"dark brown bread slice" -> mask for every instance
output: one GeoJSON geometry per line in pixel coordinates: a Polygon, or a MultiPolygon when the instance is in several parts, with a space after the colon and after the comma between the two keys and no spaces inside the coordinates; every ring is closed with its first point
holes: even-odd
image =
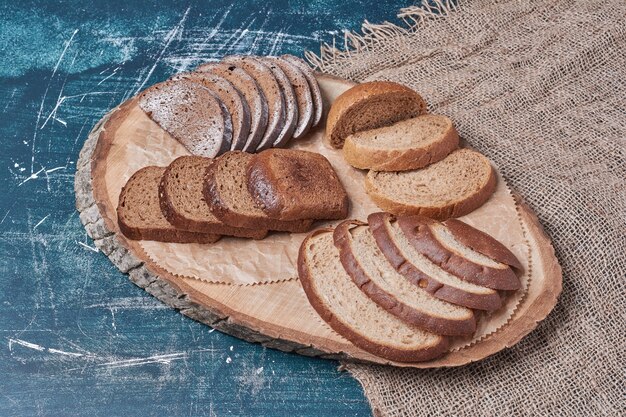
{"type": "Polygon", "coordinates": [[[281,58],[295,65],[300,69],[307,80],[312,95],[314,106],[314,116],[312,124],[313,127],[317,126],[320,122],[323,114],[324,106],[321,90],[314,73],[310,66],[305,61],[298,57],[291,55],[282,55],[281,58]]]}
{"type": "Polygon", "coordinates": [[[258,204],[269,217],[284,220],[321,219],[343,219],[348,215],[349,200],[347,194],[338,177],[330,163],[323,155],[307,151],[287,149],[269,149],[258,154],[252,159],[248,167],[248,188],[258,204]]]}
{"type": "Polygon", "coordinates": [[[413,284],[425,289],[429,293],[438,298],[451,303],[474,309],[485,310],[498,310],[502,304],[502,299],[497,291],[481,286],[469,283],[447,272],[432,262],[426,257],[414,249],[412,245],[400,228],[394,216],[388,213],[379,212],[368,215],[369,226],[379,248],[393,267],[413,284]]]}
{"type": "Polygon", "coordinates": [[[356,221],[344,221],[337,226],[333,235],[335,246],[339,249],[341,262],[345,270],[359,288],[375,302],[404,321],[431,332],[449,336],[467,336],[473,334],[476,328],[475,316],[471,309],[451,304],[436,298],[423,288],[412,283],[396,271],[379,249],[367,224],[356,221]]]}
{"type": "Polygon", "coordinates": [[[239,237],[261,239],[267,235],[267,230],[258,230],[233,227],[225,224],[215,217],[206,203],[203,192],[204,179],[208,166],[212,163],[212,159],[196,156],[182,156],[173,161],[167,168],[162,176],[159,186],[159,196],[161,209],[166,219],[178,229],[204,233],[211,233],[239,237]]]}
{"type": "Polygon", "coordinates": [[[449,233],[444,225],[431,219],[418,216],[399,216],[398,224],[415,249],[444,270],[468,282],[497,290],[516,290],[520,288],[520,281],[513,270],[506,264],[497,262],[462,245],[449,233]]]}
{"type": "Polygon", "coordinates": [[[200,83],[214,93],[224,104],[230,113],[233,132],[233,137],[230,150],[241,150],[245,144],[250,132],[250,125],[251,121],[250,110],[247,102],[240,91],[230,82],[224,78],[208,72],[189,72],[175,75],[172,80],[186,79],[200,83]]]}
{"type": "Polygon", "coordinates": [[[298,121],[298,106],[294,89],[290,80],[280,66],[276,62],[266,58],[267,57],[259,57],[259,60],[267,66],[272,72],[280,87],[284,100],[285,107],[284,110],[284,120],[282,128],[278,136],[271,146],[272,147],[284,147],[292,137],[298,121]]]}
{"type": "Polygon", "coordinates": [[[138,240],[152,240],[165,242],[186,243],[213,243],[219,239],[221,235],[183,231],[177,229],[166,220],[161,211],[159,203],[158,188],[161,177],[165,171],[164,167],[149,166],[141,169],[131,176],[121,191],[117,211],[118,224],[121,232],[129,239],[138,240]]]}
{"type": "Polygon", "coordinates": [[[214,161],[207,170],[204,186],[205,199],[214,215],[223,222],[232,226],[254,229],[262,229],[293,232],[298,233],[308,231],[312,224],[313,220],[305,220],[285,221],[269,218],[255,201],[248,189],[247,177],[246,173],[248,165],[254,155],[237,151],[226,153],[214,161]]]}
{"type": "Polygon", "coordinates": [[[442,355],[448,349],[448,338],[425,331],[402,321],[375,303],[357,287],[342,267],[337,249],[333,244],[332,230],[328,229],[315,231],[305,239],[300,247],[298,261],[299,279],[312,306],[331,328],[360,348],[382,358],[400,362],[414,362],[430,360],[442,355]]]}
{"type": "Polygon", "coordinates": [[[195,82],[183,79],[174,81],[170,80],[155,85],[141,93],[139,100],[139,106],[160,126],[187,148],[192,154],[208,157],[214,157],[230,149],[232,138],[232,126],[231,117],[225,105],[210,90],[195,82]]]}
{"type": "Polygon", "coordinates": [[[210,72],[226,79],[234,85],[243,95],[247,103],[250,110],[251,121],[250,128],[250,133],[242,150],[248,152],[254,152],[257,146],[265,133],[268,121],[268,103],[263,93],[257,83],[247,72],[236,66],[224,63],[206,63],[195,69],[199,72],[210,72]]]}

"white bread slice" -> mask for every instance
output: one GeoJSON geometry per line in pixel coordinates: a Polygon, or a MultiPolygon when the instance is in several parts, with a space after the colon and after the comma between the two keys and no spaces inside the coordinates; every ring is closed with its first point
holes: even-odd
{"type": "Polygon", "coordinates": [[[506,264],[496,261],[461,244],[448,230],[444,225],[431,219],[417,216],[402,216],[398,218],[398,223],[405,235],[417,251],[428,258],[432,262],[448,272],[468,282],[497,290],[516,290],[520,288],[520,282],[514,271],[506,264]]]}
{"type": "Polygon", "coordinates": [[[396,215],[420,215],[440,220],[467,214],[484,204],[496,189],[496,178],[495,173],[488,159],[478,152],[468,149],[458,149],[442,160],[419,170],[396,172],[388,172],[370,171],[366,177],[365,186],[367,192],[374,202],[383,210],[396,215]]]}
{"type": "Polygon", "coordinates": [[[457,148],[459,143],[459,136],[451,120],[444,115],[427,114],[400,121],[390,126],[354,133],[346,138],[343,149],[344,158],[353,167],[361,169],[370,169],[378,171],[402,171],[422,168],[433,163],[440,161],[457,148]]]}
{"type": "Polygon", "coordinates": [[[379,248],[393,267],[413,284],[422,288],[437,298],[455,304],[469,308],[492,311],[500,308],[503,303],[498,291],[467,282],[451,274],[432,262],[414,248],[410,241],[401,229],[393,215],[386,213],[371,213],[368,217],[369,226],[379,248]]]}
{"type": "Polygon", "coordinates": [[[299,279],[312,306],[331,328],[360,348],[382,358],[400,362],[413,362],[430,360],[442,355],[447,349],[449,341],[445,337],[424,331],[406,323],[389,313],[361,292],[344,270],[340,261],[338,249],[333,245],[333,238],[331,229],[322,229],[314,232],[305,239],[300,248],[298,262],[299,279]]]}
{"type": "Polygon", "coordinates": [[[476,328],[476,322],[473,310],[451,304],[436,298],[424,289],[412,283],[396,271],[380,251],[370,230],[365,223],[350,220],[340,223],[336,228],[334,234],[334,242],[340,253],[340,259],[346,271],[361,290],[365,293],[374,301],[391,313],[403,320],[430,332],[450,336],[472,335],[476,328]]]}

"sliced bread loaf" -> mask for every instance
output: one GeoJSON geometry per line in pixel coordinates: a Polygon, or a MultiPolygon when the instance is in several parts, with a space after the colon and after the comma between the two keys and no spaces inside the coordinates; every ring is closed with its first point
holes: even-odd
{"type": "Polygon", "coordinates": [[[320,88],[314,73],[310,66],[301,58],[291,55],[282,55],[280,58],[291,63],[300,69],[305,77],[312,95],[314,106],[314,115],[312,125],[314,127],[318,125],[321,121],[324,108],[323,100],[320,88]]]}
{"type": "Polygon", "coordinates": [[[395,269],[413,284],[420,287],[437,298],[458,305],[474,309],[485,310],[496,310],[501,307],[502,301],[499,293],[495,290],[467,282],[448,272],[436,264],[413,247],[411,242],[401,229],[394,216],[388,213],[373,213],[368,216],[368,222],[372,233],[380,250],[395,269]]]}
{"type": "Polygon", "coordinates": [[[283,125],[275,141],[267,147],[284,147],[292,137],[298,121],[298,106],[294,89],[290,80],[282,68],[274,61],[262,57],[258,57],[271,71],[278,83],[284,99],[284,120],[283,125]]]}
{"type": "Polygon", "coordinates": [[[139,98],[139,105],[148,115],[153,120],[182,144],[193,154],[212,158],[230,149],[232,138],[232,125],[230,113],[220,99],[208,89],[198,83],[188,80],[181,79],[176,81],[170,80],[154,85],[143,92],[139,98]]]}
{"type": "Polygon", "coordinates": [[[258,204],[269,217],[284,220],[321,219],[343,219],[348,215],[349,200],[346,192],[329,161],[321,154],[299,150],[285,149],[269,149],[256,155],[251,161],[248,167],[248,188],[258,204]]]}
{"type": "Polygon", "coordinates": [[[404,321],[431,332],[449,336],[472,335],[476,328],[476,321],[472,310],[443,301],[435,297],[419,285],[415,285],[402,275],[398,273],[381,252],[372,233],[365,223],[354,221],[344,221],[337,226],[334,232],[334,242],[339,250],[341,263],[356,285],[375,302],[404,321]]]}
{"type": "Polygon", "coordinates": [[[402,171],[422,168],[433,163],[440,161],[458,147],[459,141],[458,134],[451,120],[446,116],[430,114],[426,114],[400,121],[390,126],[354,133],[346,138],[343,149],[343,154],[347,162],[355,168],[382,171],[402,171]]]}
{"type": "Polygon", "coordinates": [[[427,105],[420,95],[411,89],[398,83],[382,81],[376,81],[356,85],[343,93],[335,100],[328,114],[325,136],[325,143],[334,148],[342,148],[346,137],[357,132],[388,126],[401,120],[415,117],[426,112],[427,105]]]}
{"type": "Polygon", "coordinates": [[[413,362],[430,360],[442,355],[448,347],[448,338],[428,332],[406,323],[388,312],[365,295],[345,272],[339,259],[338,249],[333,245],[332,231],[327,230],[318,230],[305,239],[300,248],[298,262],[299,279],[312,306],[331,328],[360,348],[384,359],[402,362],[413,362]]]}
{"type": "Polygon", "coordinates": [[[246,172],[249,164],[254,156],[248,153],[234,151],[226,153],[212,163],[207,170],[204,185],[204,196],[212,212],[218,219],[231,226],[257,229],[296,232],[304,232],[309,230],[312,224],[312,220],[304,220],[286,221],[270,218],[256,202],[249,191],[246,172]]]}
{"type": "Polygon", "coordinates": [[[496,176],[488,159],[478,152],[467,149],[458,149],[440,161],[418,170],[395,172],[370,171],[366,178],[365,187],[368,194],[377,205],[385,211],[398,215],[421,215],[440,220],[465,215],[484,204],[496,189],[496,176]]]}
{"type": "Polygon", "coordinates": [[[162,212],[167,220],[178,229],[197,232],[218,234],[239,237],[262,239],[267,235],[267,230],[257,229],[248,229],[230,226],[217,219],[206,203],[203,192],[204,179],[208,166],[212,163],[212,159],[195,156],[182,156],[173,161],[167,168],[163,174],[159,186],[159,198],[162,212]]]}
{"type": "Polygon", "coordinates": [[[470,283],[497,290],[516,290],[520,288],[520,282],[514,271],[506,264],[498,262],[461,244],[448,230],[444,225],[431,219],[418,216],[402,216],[398,218],[399,226],[415,250],[446,271],[470,283]]]}
{"type": "Polygon", "coordinates": [[[163,215],[160,208],[158,190],[160,179],[165,170],[164,167],[149,166],[141,169],[134,173],[123,188],[120,194],[117,210],[118,223],[120,230],[127,238],[135,240],[152,240],[165,242],[186,243],[213,243],[219,239],[221,235],[213,234],[199,233],[179,230],[169,223],[163,215]]]}

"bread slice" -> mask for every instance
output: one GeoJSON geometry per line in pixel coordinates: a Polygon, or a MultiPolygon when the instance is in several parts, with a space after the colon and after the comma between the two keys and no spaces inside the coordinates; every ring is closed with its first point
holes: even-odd
{"type": "Polygon", "coordinates": [[[248,229],[229,226],[217,219],[210,210],[204,198],[203,191],[204,179],[208,166],[212,163],[212,159],[195,156],[182,156],[173,161],[167,168],[163,174],[159,186],[159,197],[161,209],[166,219],[178,229],[204,233],[214,233],[231,236],[248,238],[261,239],[267,235],[267,230],[257,229],[248,229]]]}
{"type": "Polygon", "coordinates": [[[207,170],[204,185],[204,196],[211,210],[216,217],[228,225],[245,228],[294,232],[304,232],[309,230],[313,221],[309,220],[284,221],[270,218],[265,213],[257,204],[248,189],[246,170],[254,155],[237,151],[226,153],[212,163],[207,170]]]}
{"type": "Polygon", "coordinates": [[[345,272],[339,259],[339,254],[333,243],[332,232],[327,229],[316,231],[306,238],[300,248],[298,260],[299,279],[312,306],[331,328],[360,348],[382,358],[400,362],[414,362],[430,360],[442,355],[448,348],[447,338],[425,331],[402,321],[375,303],[361,291],[345,272]]]}
{"type": "Polygon", "coordinates": [[[139,98],[139,105],[148,115],[154,121],[187,148],[189,152],[193,154],[212,158],[230,149],[232,138],[232,126],[231,117],[225,105],[209,90],[198,83],[187,80],[170,80],[155,85],[144,91],[139,98]]]}
{"type": "Polygon", "coordinates": [[[390,126],[354,133],[346,138],[343,149],[343,153],[346,161],[355,168],[382,171],[402,171],[422,168],[443,159],[454,150],[458,148],[459,136],[450,119],[446,116],[430,114],[426,114],[400,121],[390,126]]]}
{"type": "Polygon", "coordinates": [[[410,241],[401,229],[393,215],[381,212],[368,215],[368,222],[372,233],[380,250],[385,256],[390,264],[402,275],[413,284],[420,287],[437,298],[451,303],[469,308],[483,310],[496,310],[501,307],[502,301],[499,293],[495,290],[467,282],[447,272],[428,258],[415,249],[410,241]]]}
{"type": "Polygon", "coordinates": [[[365,186],[367,192],[374,202],[383,210],[398,215],[421,215],[440,220],[467,214],[484,204],[496,189],[496,178],[495,173],[488,159],[478,152],[467,149],[459,149],[440,161],[419,170],[391,172],[370,171],[366,177],[365,186]]]}
{"type": "Polygon", "coordinates": [[[314,108],[314,115],[312,125],[314,127],[318,125],[321,121],[324,108],[324,104],[320,88],[314,73],[310,66],[301,58],[291,55],[282,55],[280,58],[289,62],[298,67],[302,72],[306,79],[313,98],[314,108]]]}
{"type": "Polygon", "coordinates": [[[357,132],[388,126],[399,121],[415,117],[426,112],[427,106],[425,102],[419,94],[406,86],[397,83],[384,81],[375,81],[357,85],[341,94],[334,102],[328,114],[325,135],[325,143],[334,148],[342,148],[346,137],[357,132]]]}
{"type": "Polygon", "coordinates": [[[470,283],[497,290],[516,290],[520,288],[520,282],[514,271],[506,264],[498,262],[471,249],[457,241],[443,224],[424,217],[414,216],[402,216],[398,218],[399,226],[415,250],[446,271],[470,283]]]}
{"type": "Polygon", "coordinates": [[[323,219],[343,219],[348,215],[349,200],[347,194],[338,177],[330,163],[323,155],[307,151],[287,149],[269,149],[258,154],[252,159],[248,167],[248,188],[258,204],[269,217],[282,220],[323,219]]]}
{"type": "Polygon", "coordinates": [[[268,146],[275,147],[284,147],[292,137],[298,120],[298,106],[294,89],[290,80],[280,66],[276,62],[259,56],[259,60],[269,68],[278,83],[284,99],[284,120],[283,125],[278,136],[273,143],[268,146]]]}
{"type": "Polygon", "coordinates": [[[152,240],[165,242],[186,243],[213,243],[219,239],[221,235],[183,231],[177,229],[167,221],[160,210],[158,188],[161,177],[165,170],[164,167],[149,166],[141,169],[134,173],[121,190],[117,211],[118,224],[121,232],[128,238],[134,240],[152,240]]]}
{"type": "Polygon", "coordinates": [[[245,144],[241,150],[248,152],[254,152],[257,146],[263,137],[268,123],[268,104],[266,99],[256,81],[247,72],[236,66],[224,63],[206,63],[195,69],[199,72],[209,72],[220,76],[226,79],[234,85],[243,95],[249,107],[251,120],[250,125],[250,132],[245,144]]]}
{"type": "Polygon", "coordinates": [[[231,117],[232,127],[232,141],[230,150],[239,150],[243,148],[249,135],[251,119],[249,107],[241,92],[230,82],[224,78],[212,73],[204,72],[187,72],[175,75],[171,80],[178,80],[185,79],[199,83],[209,89],[224,103],[231,117]]]}
{"type": "Polygon", "coordinates": [[[257,152],[271,147],[278,137],[285,122],[285,107],[284,96],[278,83],[271,70],[256,57],[250,56],[233,55],[222,58],[223,63],[237,66],[249,74],[257,83],[267,101],[268,107],[268,123],[266,129],[262,138],[255,150],[249,150],[249,152],[257,152]]]}
{"type": "Polygon", "coordinates": [[[298,139],[306,134],[313,123],[314,111],[314,107],[312,95],[307,79],[300,68],[291,62],[283,58],[270,56],[265,58],[281,68],[289,80],[295,93],[298,111],[298,118],[296,126],[293,133],[293,139],[298,139]]]}
{"type": "Polygon", "coordinates": [[[451,336],[472,335],[476,328],[476,322],[473,310],[445,302],[433,296],[421,286],[415,285],[396,271],[379,249],[372,233],[365,223],[354,221],[344,221],[337,226],[333,234],[335,246],[339,249],[341,263],[356,285],[375,302],[404,321],[434,333],[451,336]]]}

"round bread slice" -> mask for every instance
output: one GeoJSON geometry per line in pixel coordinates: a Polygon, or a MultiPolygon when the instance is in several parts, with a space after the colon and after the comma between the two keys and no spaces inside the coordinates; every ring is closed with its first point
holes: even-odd
{"type": "Polygon", "coordinates": [[[444,225],[431,219],[419,216],[399,216],[398,225],[415,250],[446,271],[468,282],[496,290],[506,290],[510,291],[519,289],[521,285],[519,279],[513,270],[506,264],[498,262],[469,248],[458,241],[454,237],[444,225]]]}
{"type": "Polygon", "coordinates": [[[397,83],[385,81],[374,81],[357,85],[344,92],[336,99],[331,108],[328,115],[324,140],[326,144],[334,148],[342,148],[346,137],[357,132],[388,126],[399,121],[415,117],[426,112],[428,106],[419,94],[406,86],[397,83]]]}
{"type": "Polygon", "coordinates": [[[397,272],[381,252],[371,231],[364,222],[353,221],[344,221],[337,226],[333,235],[335,246],[339,248],[341,264],[357,286],[379,305],[406,322],[433,333],[450,336],[470,336],[476,329],[476,320],[472,310],[440,300],[418,285],[416,286],[405,277],[397,272]]]}
{"type": "Polygon", "coordinates": [[[139,98],[139,105],[150,118],[182,144],[192,154],[212,158],[230,149],[232,138],[232,126],[231,117],[226,107],[219,98],[208,89],[196,82],[182,79],[165,81],[149,88],[142,93],[139,98]]]}
{"type": "Polygon", "coordinates": [[[195,70],[199,72],[209,72],[220,76],[226,79],[234,85],[243,95],[249,107],[251,120],[250,123],[250,131],[245,144],[241,150],[248,152],[254,152],[257,146],[263,137],[268,123],[268,104],[266,99],[260,88],[256,82],[247,72],[236,66],[223,63],[208,63],[200,66],[195,70]]]}
{"type": "Polygon", "coordinates": [[[344,144],[343,153],[345,160],[355,168],[382,171],[399,171],[419,169],[441,160],[458,147],[459,141],[459,136],[450,118],[442,115],[427,114],[400,121],[390,126],[358,132],[347,137],[344,144]]]}
{"type": "Polygon", "coordinates": [[[395,269],[413,284],[422,288],[437,298],[451,303],[469,308],[490,311],[499,309],[502,304],[502,299],[497,291],[486,287],[469,283],[450,273],[431,261],[416,249],[401,228],[392,214],[379,212],[370,214],[368,218],[370,229],[380,250],[395,269]]]}
{"type": "Polygon", "coordinates": [[[321,91],[314,73],[310,66],[301,58],[291,55],[282,55],[280,58],[291,63],[296,66],[301,70],[307,81],[312,97],[314,105],[314,113],[312,125],[314,127],[318,125],[322,118],[324,107],[321,91]]]}
{"type": "Polygon", "coordinates": [[[289,80],[294,90],[296,98],[298,110],[298,117],[297,124],[293,133],[293,139],[298,139],[306,134],[312,125],[315,112],[312,95],[307,79],[300,68],[293,63],[284,58],[272,56],[265,58],[281,68],[289,80]]]}
{"type": "Polygon", "coordinates": [[[245,99],[241,93],[231,82],[220,76],[207,72],[188,72],[175,75],[171,80],[176,80],[187,79],[201,84],[213,92],[224,104],[228,110],[232,120],[233,137],[230,150],[241,150],[249,137],[251,120],[249,107],[245,99]]]}
{"type": "Polygon", "coordinates": [[[338,251],[333,242],[332,233],[328,228],[314,232],[305,239],[300,247],[298,261],[299,278],[309,302],[321,317],[335,331],[358,347],[381,358],[401,362],[414,362],[430,360],[442,355],[448,349],[448,338],[428,332],[404,322],[375,303],[364,293],[357,286],[346,273],[341,264],[338,251]]]}
{"type": "Polygon", "coordinates": [[[439,220],[462,216],[469,213],[484,204],[496,189],[496,175],[488,159],[478,152],[467,149],[458,149],[440,161],[418,170],[395,172],[370,171],[366,177],[365,188],[371,199],[383,210],[396,215],[420,215],[439,220]]]}
{"type": "Polygon", "coordinates": [[[283,94],[285,109],[285,115],[284,124],[278,136],[271,147],[284,147],[292,137],[298,121],[298,105],[294,89],[290,80],[280,66],[274,61],[262,57],[258,58],[271,70],[279,85],[283,94]]]}
{"type": "Polygon", "coordinates": [[[268,123],[262,139],[254,150],[249,149],[248,152],[257,152],[271,147],[278,138],[285,122],[285,101],[281,88],[272,71],[256,57],[235,55],[222,58],[222,62],[240,67],[255,79],[267,101],[268,107],[268,123]]]}

